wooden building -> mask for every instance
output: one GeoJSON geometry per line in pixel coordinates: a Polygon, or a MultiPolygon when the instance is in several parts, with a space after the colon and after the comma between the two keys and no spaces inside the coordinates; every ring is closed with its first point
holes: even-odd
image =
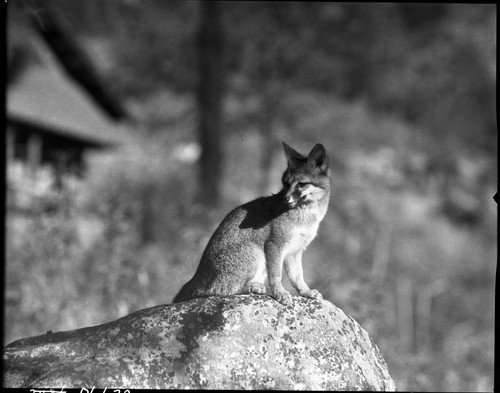
{"type": "Polygon", "coordinates": [[[85,171],[85,153],[90,149],[104,149],[126,143],[130,137],[128,116],[117,100],[106,89],[85,52],[72,40],[71,33],[65,31],[52,15],[47,13],[37,16],[37,20],[32,24],[32,29],[27,31],[26,39],[30,40],[30,48],[37,53],[30,54],[36,61],[30,61],[20,69],[8,69],[7,104],[7,156],[9,191],[15,192],[27,192],[30,187],[29,183],[35,184],[42,168],[49,168],[54,177],[54,185],[60,188],[62,175],[70,173],[81,177],[85,171]],[[25,184],[23,191],[15,186],[16,182],[25,184]],[[15,171],[8,171],[14,167],[22,169],[15,171]]]}

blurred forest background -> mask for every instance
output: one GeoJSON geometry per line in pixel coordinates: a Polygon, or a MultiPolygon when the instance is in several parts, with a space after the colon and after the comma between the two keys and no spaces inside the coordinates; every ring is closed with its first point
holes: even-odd
{"type": "MultiPolygon", "coordinates": [[[[497,189],[496,76],[496,5],[303,2],[217,2],[145,0],[8,1],[8,78],[27,63],[38,61],[31,54],[29,28],[43,6],[63,21],[77,43],[87,53],[103,81],[129,112],[134,142],[115,149],[88,154],[86,175],[64,177],[65,187],[46,187],[28,212],[7,206],[5,344],[22,337],[104,323],[145,307],[168,303],[194,271],[212,231],[232,208],[251,199],[279,191],[281,174],[285,167],[281,140],[306,154],[317,141],[325,145],[331,158],[332,193],[329,211],[315,240],[304,255],[306,281],[360,323],[380,348],[399,390],[436,391],[485,391],[493,389],[494,329],[494,292],[497,255],[497,207],[492,198],[497,189]]],[[[9,169],[9,190],[16,179],[9,169]]]]}

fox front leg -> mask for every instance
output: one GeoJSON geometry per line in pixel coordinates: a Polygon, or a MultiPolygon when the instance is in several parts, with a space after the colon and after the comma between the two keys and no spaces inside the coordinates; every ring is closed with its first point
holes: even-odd
{"type": "Polygon", "coordinates": [[[310,289],[308,285],[306,284],[303,276],[302,259],[302,250],[293,255],[288,256],[285,260],[284,265],[285,269],[293,287],[295,288],[300,295],[309,298],[320,300],[322,299],[321,293],[315,289],[310,289]]]}
{"type": "Polygon", "coordinates": [[[272,242],[267,242],[264,247],[266,256],[266,264],[268,276],[268,282],[271,296],[284,305],[290,304],[292,300],[291,294],[283,287],[282,283],[283,257],[280,252],[280,248],[272,242]]]}

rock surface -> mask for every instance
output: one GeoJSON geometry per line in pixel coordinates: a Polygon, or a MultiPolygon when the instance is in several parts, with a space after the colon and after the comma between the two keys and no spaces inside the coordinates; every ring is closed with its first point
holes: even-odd
{"type": "Polygon", "coordinates": [[[286,307],[267,296],[241,295],[195,299],[184,303],[164,305],[138,311],[120,319],[102,325],[64,332],[50,333],[13,342],[4,348],[4,387],[71,388],[91,387],[128,388],[288,389],[329,390],[396,390],[385,362],[366,332],[353,319],[329,302],[294,297],[292,304],[286,307]]]}

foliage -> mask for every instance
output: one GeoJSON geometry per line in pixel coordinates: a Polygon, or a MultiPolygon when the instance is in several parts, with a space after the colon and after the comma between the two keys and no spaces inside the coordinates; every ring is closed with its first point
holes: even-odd
{"type": "MultiPolygon", "coordinates": [[[[434,4],[322,2],[250,2],[223,2],[223,29],[225,36],[225,61],[230,90],[243,95],[259,95],[263,103],[258,114],[265,122],[273,122],[281,116],[281,103],[290,89],[310,89],[332,93],[347,99],[365,99],[372,108],[402,118],[439,138],[442,144],[459,144],[487,150],[494,156],[497,148],[489,140],[496,137],[495,100],[496,7],[491,4],[434,4]]],[[[112,89],[116,91],[125,99],[143,99],[152,93],[166,89],[192,93],[197,85],[196,40],[200,8],[197,1],[139,1],[102,0],[74,6],[60,0],[53,0],[49,3],[74,25],[76,34],[88,43],[112,89]]]]}
{"type": "Polygon", "coordinates": [[[149,160],[142,162],[147,146],[126,151],[113,157],[95,157],[97,164],[88,183],[81,183],[75,188],[61,191],[59,202],[54,201],[53,191],[30,215],[8,214],[7,267],[7,307],[6,316],[10,326],[5,338],[7,342],[20,337],[40,334],[47,330],[65,330],[115,319],[137,309],[169,302],[173,296],[178,285],[177,274],[185,269],[178,262],[185,259],[195,260],[204,239],[197,228],[181,232],[177,226],[180,221],[203,223],[199,212],[190,200],[189,181],[184,182],[177,177],[182,175],[162,166],[151,168],[159,159],[149,150],[149,160]],[[161,239],[147,238],[157,215],[168,218],[156,232],[161,232],[161,239]],[[151,177],[145,178],[138,162],[148,166],[151,177]],[[165,186],[151,193],[151,180],[165,186]],[[155,209],[145,214],[144,208],[155,209]],[[171,274],[174,267],[176,274],[171,274]]]}

